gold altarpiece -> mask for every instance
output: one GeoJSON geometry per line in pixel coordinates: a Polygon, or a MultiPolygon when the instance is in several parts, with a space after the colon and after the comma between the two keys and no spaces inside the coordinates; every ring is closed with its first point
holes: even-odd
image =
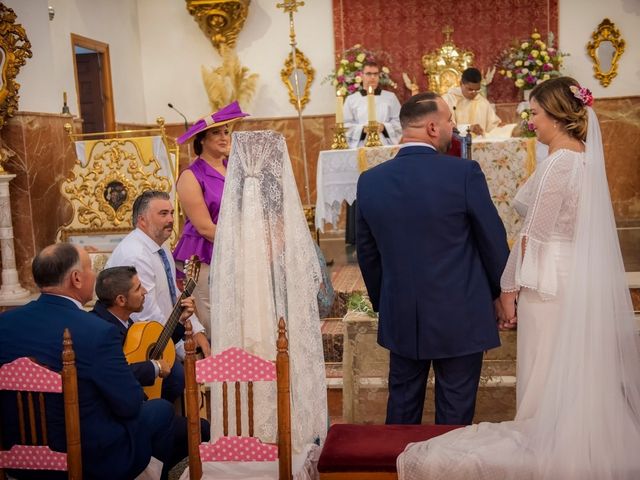
{"type": "MultiPolygon", "coordinates": [[[[57,241],[70,241],[98,251],[110,251],[122,237],[132,230],[132,209],[135,198],[146,190],[164,191],[170,193],[178,219],[178,205],[175,193],[175,181],[178,170],[178,147],[174,139],[167,136],[164,127],[164,119],[160,117],[157,121],[158,128],[139,130],[130,130],[84,134],[73,133],[71,124],[66,124],[65,128],[75,148],[77,158],[73,168],[61,186],[61,194],[71,207],[72,215],[69,221],[57,230],[57,241]]],[[[178,224],[176,220],[172,240],[176,238],[178,224]]]]}
{"type": "Polygon", "coordinates": [[[422,58],[422,64],[424,69],[424,73],[428,76],[429,82],[429,90],[440,94],[444,94],[451,88],[459,85],[462,73],[466,69],[473,65],[474,57],[474,53],[467,50],[459,49],[450,38],[454,30],[449,26],[445,26],[442,30],[445,36],[445,40],[442,46],[438,49],[426,54],[422,58]]]}

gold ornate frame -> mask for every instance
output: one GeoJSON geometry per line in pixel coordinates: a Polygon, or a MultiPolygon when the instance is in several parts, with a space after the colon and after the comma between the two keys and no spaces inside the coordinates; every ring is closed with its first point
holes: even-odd
{"type": "Polygon", "coordinates": [[[300,107],[298,107],[298,101],[295,88],[290,79],[294,69],[293,55],[290,52],[284,63],[284,68],[280,71],[282,81],[287,88],[289,95],[289,102],[297,109],[303,110],[310,99],[310,88],[315,76],[315,70],[311,65],[310,60],[299,49],[295,48],[296,58],[296,64],[297,68],[303,71],[306,77],[306,84],[303,86],[304,90],[301,94],[299,103],[300,107]]]}
{"type": "Polygon", "coordinates": [[[12,9],[0,3],[0,82],[0,130],[4,126],[6,119],[13,116],[18,108],[19,90],[20,84],[15,81],[21,67],[25,65],[26,59],[32,57],[31,46],[24,29],[21,24],[15,23],[17,17],[12,9]]]}
{"type": "Polygon", "coordinates": [[[248,15],[250,0],[186,0],[186,5],[188,12],[192,15],[202,31],[210,40],[215,48],[222,54],[221,47],[225,47],[234,48],[239,34],[243,27],[248,15]]]}
{"type": "Polygon", "coordinates": [[[606,17],[598,26],[592,35],[592,40],[587,45],[587,51],[594,64],[594,75],[604,87],[607,87],[617,75],[618,61],[625,49],[626,43],[622,37],[618,28],[606,17]],[[606,72],[602,71],[598,54],[598,49],[603,42],[609,42],[613,45],[614,51],[610,69],[606,72]]]}
{"type": "MultiPolygon", "coordinates": [[[[57,230],[57,241],[67,241],[73,237],[110,236],[122,236],[132,230],[131,215],[134,200],[144,190],[172,191],[178,171],[179,149],[174,139],[167,137],[164,127],[164,119],[160,116],[157,120],[157,128],[138,130],[129,130],[83,134],[73,134],[71,124],[66,124],[65,128],[72,142],[81,141],[96,141],[86,155],[87,163],[84,167],[78,160],[66,180],[61,185],[62,195],[70,205],[73,212],[72,218],[57,230]],[[160,163],[155,156],[144,152],[139,138],[160,136],[169,156],[172,179],[162,175],[160,163]]],[[[175,218],[179,217],[177,196],[174,195],[175,218]]],[[[177,238],[178,221],[175,221],[172,242],[177,238]]]]}
{"type": "Polygon", "coordinates": [[[428,76],[430,90],[440,94],[444,94],[451,88],[459,85],[462,72],[467,68],[473,65],[474,57],[474,53],[467,50],[459,49],[450,38],[454,30],[449,26],[445,26],[442,31],[445,35],[445,41],[441,47],[423,56],[421,60],[424,69],[424,73],[428,76]]]}

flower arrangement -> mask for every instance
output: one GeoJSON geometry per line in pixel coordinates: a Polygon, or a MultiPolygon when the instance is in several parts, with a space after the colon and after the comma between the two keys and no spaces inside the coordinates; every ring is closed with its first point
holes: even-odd
{"type": "Polygon", "coordinates": [[[330,81],[343,96],[349,95],[363,89],[362,84],[363,79],[362,72],[364,63],[368,61],[375,61],[381,65],[380,72],[379,84],[382,88],[386,86],[396,88],[397,84],[390,78],[390,72],[389,68],[381,63],[388,55],[381,53],[375,53],[366,49],[359,44],[357,44],[352,47],[344,51],[335,71],[328,75],[323,81],[330,81]]]}
{"type": "Polygon", "coordinates": [[[519,114],[520,122],[519,126],[520,128],[520,136],[525,137],[536,137],[535,129],[531,120],[531,111],[526,102],[522,102],[517,109],[517,113],[519,114]]]}
{"type": "Polygon", "coordinates": [[[564,54],[553,47],[553,34],[549,32],[547,42],[543,42],[539,33],[535,29],[530,37],[521,41],[503,52],[499,63],[500,73],[508,78],[513,80],[516,87],[522,90],[530,90],[536,85],[551,78],[561,76],[560,69],[562,65],[562,57],[569,54],[564,54]]]}

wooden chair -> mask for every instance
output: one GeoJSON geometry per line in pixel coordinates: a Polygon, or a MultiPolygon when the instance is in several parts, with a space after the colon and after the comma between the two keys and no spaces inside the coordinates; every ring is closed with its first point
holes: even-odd
{"type": "Polygon", "coordinates": [[[68,471],[69,480],[80,480],[82,476],[82,465],[80,439],[80,424],[77,376],[75,361],[75,355],[69,330],[65,329],[63,337],[62,362],[62,374],[56,373],[26,357],[22,357],[0,367],[0,390],[16,391],[17,410],[20,434],[20,444],[16,444],[8,451],[0,450],[0,478],[4,480],[4,469],[27,470],[51,470],[68,471]],[[50,449],[48,443],[44,393],[57,393],[63,395],[66,433],[67,453],[57,452],[50,449]],[[31,439],[27,443],[27,420],[31,439]],[[40,429],[40,443],[37,437],[40,429]],[[37,395],[37,408],[34,400],[37,395]]]}
{"type": "Polygon", "coordinates": [[[188,427],[189,437],[189,479],[200,480],[203,474],[203,462],[266,462],[278,460],[278,480],[292,480],[292,466],[290,396],[288,342],[284,319],[280,318],[278,326],[277,353],[275,364],[260,358],[238,348],[230,348],[215,356],[196,361],[195,356],[195,343],[192,338],[190,325],[187,321],[185,349],[185,377],[188,427]],[[277,381],[277,404],[278,436],[277,445],[264,444],[254,436],[253,385],[254,381],[277,381]],[[222,382],[223,400],[223,436],[214,443],[200,443],[199,393],[198,384],[204,382],[222,382]],[[234,382],[235,398],[236,436],[228,436],[228,386],[229,382],[234,382]],[[248,437],[242,436],[241,415],[241,397],[240,382],[247,382],[248,428],[248,437]],[[245,369],[231,369],[223,367],[226,362],[235,366],[243,364],[252,367],[245,369]]]}

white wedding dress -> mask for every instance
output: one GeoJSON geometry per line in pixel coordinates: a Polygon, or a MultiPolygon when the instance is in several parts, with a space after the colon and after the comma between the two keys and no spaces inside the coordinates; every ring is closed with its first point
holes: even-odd
{"type": "Polygon", "coordinates": [[[520,238],[514,246],[502,279],[503,291],[520,291],[518,303],[517,412],[514,422],[484,423],[463,428],[425,442],[410,444],[397,460],[399,477],[403,480],[509,479],[516,480],[552,479],[565,480],[630,480],[640,478],[640,362],[634,318],[619,247],[606,179],[599,126],[594,112],[588,107],[589,125],[585,154],[560,149],[548,157],[516,195],[516,208],[525,218],[520,238]],[[522,251],[522,238],[527,240],[524,257],[522,251]]]}
{"type": "MultiPolygon", "coordinates": [[[[211,271],[211,325],[213,354],[235,345],[268,360],[275,360],[278,318],[283,317],[286,323],[289,345],[291,394],[291,424],[293,452],[304,452],[309,444],[323,442],[328,428],[326,382],[317,298],[321,277],[320,265],[303,212],[284,138],[273,131],[233,132],[232,146],[216,235],[216,244],[211,271]]],[[[264,442],[274,443],[277,434],[275,382],[254,384],[254,412],[256,436],[264,442]]],[[[213,384],[211,392],[213,419],[221,419],[221,390],[219,384],[213,384]]],[[[222,421],[212,421],[212,443],[221,435],[222,421]]],[[[234,435],[234,409],[231,405],[229,424],[234,435]]],[[[243,425],[244,435],[249,430],[245,421],[243,425]]],[[[247,412],[247,404],[241,408],[247,412]]]]}

